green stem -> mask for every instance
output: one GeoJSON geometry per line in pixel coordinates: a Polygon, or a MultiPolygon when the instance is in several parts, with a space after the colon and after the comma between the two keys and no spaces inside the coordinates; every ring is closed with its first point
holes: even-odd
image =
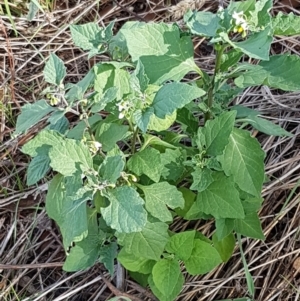
{"type": "Polygon", "coordinates": [[[131,148],[131,153],[134,154],[136,149],[135,148],[136,142],[138,135],[139,130],[140,129],[136,128],[133,134],[131,148]]]}
{"type": "Polygon", "coordinates": [[[207,102],[208,112],[205,113],[204,118],[204,123],[206,123],[206,121],[211,119],[211,115],[210,110],[213,104],[214,98],[214,93],[215,87],[216,81],[215,83],[216,75],[219,73],[220,69],[222,56],[227,46],[228,45],[221,45],[219,50],[216,51],[216,63],[214,73],[211,81],[210,84],[207,95],[208,97],[207,102]]]}

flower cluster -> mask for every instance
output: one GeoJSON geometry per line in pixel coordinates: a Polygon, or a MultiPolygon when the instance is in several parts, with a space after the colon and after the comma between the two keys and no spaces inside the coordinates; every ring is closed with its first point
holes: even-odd
{"type": "Polygon", "coordinates": [[[243,12],[238,12],[234,11],[232,17],[234,21],[235,25],[234,30],[234,32],[237,32],[243,35],[241,36],[244,37],[247,35],[247,30],[249,29],[249,25],[247,21],[243,12]]]}
{"type": "Polygon", "coordinates": [[[129,113],[131,108],[132,108],[132,103],[128,100],[122,100],[121,102],[117,103],[118,108],[119,112],[119,119],[121,119],[125,117],[129,113]]]}

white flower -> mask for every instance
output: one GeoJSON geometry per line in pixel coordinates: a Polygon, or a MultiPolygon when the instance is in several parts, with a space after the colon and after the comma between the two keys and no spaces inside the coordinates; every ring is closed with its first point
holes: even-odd
{"type": "Polygon", "coordinates": [[[120,113],[119,114],[119,119],[125,118],[123,117],[129,112],[132,107],[131,103],[128,101],[127,101],[124,100],[119,103],[117,103],[118,109],[120,113]]]}
{"type": "Polygon", "coordinates": [[[232,15],[232,17],[236,26],[234,28],[234,32],[237,32],[242,34],[242,36],[246,36],[246,32],[249,28],[249,25],[244,15],[243,11],[239,12],[234,11],[232,15]]]}

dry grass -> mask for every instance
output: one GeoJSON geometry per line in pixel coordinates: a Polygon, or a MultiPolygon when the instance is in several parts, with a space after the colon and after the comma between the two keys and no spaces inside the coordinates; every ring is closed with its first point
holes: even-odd
{"type": "MultiPolygon", "coordinates": [[[[61,268],[65,256],[62,248],[60,234],[53,222],[47,218],[44,208],[45,185],[27,188],[24,183],[28,158],[20,153],[20,147],[39,130],[39,126],[34,128],[27,134],[12,140],[11,135],[14,129],[16,117],[22,105],[39,99],[39,94],[45,86],[42,76],[43,65],[50,53],[54,52],[66,62],[69,82],[78,81],[100,57],[88,60],[85,53],[73,46],[67,24],[76,23],[95,22],[104,25],[115,19],[117,28],[128,20],[170,21],[178,8],[182,9],[182,3],[176,8],[169,6],[177,1],[149,0],[97,1],[93,0],[77,1],[78,0],[60,1],[51,0],[43,13],[39,12],[32,22],[28,22],[21,14],[12,18],[19,36],[14,36],[14,29],[8,17],[2,15],[0,21],[0,83],[0,160],[0,300],[8,301],[17,300],[73,300],[108,300],[116,289],[107,281],[102,281],[107,275],[102,266],[98,265],[87,271],[72,273],[64,273],[61,268]]],[[[243,239],[243,247],[249,267],[255,281],[257,301],[287,300],[295,301],[300,300],[300,241],[299,237],[300,205],[299,201],[300,147],[300,102],[298,93],[280,93],[264,87],[247,89],[235,102],[258,110],[295,135],[291,138],[270,137],[254,132],[266,152],[266,171],[270,181],[264,186],[263,195],[265,201],[260,213],[266,240],[260,241],[249,239],[243,239]]],[[[222,265],[207,275],[194,277],[186,275],[186,284],[178,300],[187,301],[197,300],[202,301],[242,297],[247,295],[247,288],[240,254],[237,248],[234,255],[227,264],[222,265]]],[[[195,41],[195,47],[197,62],[203,70],[211,70],[214,57],[207,46],[204,54],[200,46],[205,46],[202,41],[195,41]]],[[[274,51],[299,54],[299,38],[277,38],[274,42],[274,51]]],[[[154,300],[145,290],[126,277],[124,291],[138,300],[154,300]]],[[[12,15],[17,12],[26,13],[26,6],[17,6],[23,1],[10,1],[12,15]]],[[[198,1],[199,6],[203,4],[202,9],[214,11],[218,5],[217,1],[198,1]]],[[[211,230],[211,224],[195,224],[194,227],[208,235],[211,230]]],[[[173,226],[178,230],[192,226],[178,220],[173,226]]],[[[0,4],[4,12],[4,2],[0,0],[0,4]]],[[[276,3],[277,9],[283,8],[281,4],[276,3]]]]}

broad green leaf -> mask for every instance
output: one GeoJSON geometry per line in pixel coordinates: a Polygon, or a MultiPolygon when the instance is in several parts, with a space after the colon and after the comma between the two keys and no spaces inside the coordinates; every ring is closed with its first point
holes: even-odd
{"type": "Polygon", "coordinates": [[[128,233],[130,234],[120,233],[117,235],[119,244],[124,245],[125,253],[133,254],[138,257],[145,258],[143,259],[159,260],[169,239],[168,229],[168,225],[164,223],[160,222],[151,223],[147,222],[146,224],[140,232],[128,233]]]}
{"type": "Polygon", "coordinates": [[[300,66],[300,60],[298,56],[286,54],[278,55],[271,56],[269,61],[262,62],[253,69],[246,72],[240,76],[235,79],[235,84],[238,86],[243,88],[251,86],[259,85],[263,84],[273,88],[277,88],[286,91],[296,91],[300,90],[300,76],[298,71],[300,66]]]}
{"type": "Polygon", "coordinates": [[[209,185],[207,189],[199,193],[196,201],[191,208],[190,211],[193,212],[197,211],[213,215],[216,219],[221,218],[244,218],[244,211],[240,200],[238,191],[235,188],[235,183],[230,179],[220,172],[214,174],[214,182],[209,185]]]}
{"type": "MultiPolygon", "coordinates": [[[[107,301],[132,301],[132,300],[126,297],[121,296],[117,296],[117,297],[112,298],[107,301]]],[[[243,301],[242,299],[241,301],[243,301]]]]}
{"type": "Polygon", "coordinates": [[[176,298],[178,294],[177,293],[170,296],[166,296],[161,293],[155,285],[154,283],[152,274],[150,274],[148,278],[148,282],[151,290],[154,295],[160,300],[158,301],[174,301],[176,298]]]}
{"type": "Polygon", "coordinates": [[[138,60],[136,68],[133,74],[134,76],[138,82],[138,87],[141,92],[144,92],[147,88],[149,83],[149,79],[146,74],[145,71],[145,69],[143,63],[139,60],[138,60]]]}
{"type": "Polygon", "coordinates": [[[144,274],[137,272],[133,272],[129,271],[129,276],[135,281],[143,287],[145,288],[147,287],[149,283],[148,284],[149,273],[145,274],[144,274]]]}
{"type": "Polygon", "coordinates": [[[140,60],[144,67],[145,73],[149,79],[149,83],[153,83],[160,84],[168,80],[180,81],[188,72],[197,69],[193,57],[194,53],[191,38],[187,36],[180,37],[180,32],[178,26],[161,23],[151,23],[127,22],[127,24],[121,28],[120,32],[125,39],[128,51],[134,62],[140,60]]]}
{"type": "Polygon", "coordinates": [[[225,173],[229,176],[233,176],[234,180],[238,185],[240,189],[256,197],[260,197],[262,187],[264,179],[264,161],[265,153],[261,148],[259,143],[256,139],[251,137],[249,132],[240,129],[234,128],[230,136],[229,142],[225,149],[225,151],[223,155],[218,158],[221,163],[225,173]]]}
{"type": "Polygon", "coordinates": [[[69,128],[70,124],[68,120],[64,115],[63,117],[59,119],[56,123],[52,124],[50,124],[47,128],[47,129],[56,131],[64,135],[69,128]]]}
{"type": "Polygon", "coordinates": [[[37,0],[31,0],[28,6],[28,13],[26,17],[28,21],[32,21],[34,18],[37,12],[40,10],[44,13],[45,13],[42,7],[37,0]]]}
{"type": "Polygon", "coordinates": [[[17,135],[25,132],[32,126],[36,124],[44,117],[48,114],[54,111],[56,109],[53,107],[49,106],[46,100],[40,100],[36,102],[31,104],[27,104],[22,107],[21,114],[18,116],[15,130],[14,135],[17,135]]]}
{"type": "Polygon", "coordinates": [[[155,113],[154,112],[153,108],[149,107],[144,111],[142,112],[143,111],[139,109],[137,110],[133,113],[133,117],[134,121],[141,131],[145,133],[147,131],[151,116],[155,113]]]}
{"type": "Polygon", "coordinates": [[[220,71],[224,72],[228,72],[230,68],[236,65],[239,61],[243,55],[243,53],[237,49],[232,49],[226,53],[222,55],[221,60],[220,71]]]}
{"type": "Polygon", "coordinates": [[[84,78],[74,85],[72,85],[71,89],[66,93],[65,97],[67,100],[67,101],[72,103],[72,101],[78,100],[82,100],[84,97],[84,95],[87,90],[92,83],[94,83],[95,77],[95,72],[93,67],[84,77],[82,77],[84,78]]]}
{"type": "Polygon", "coordinates": [[[49,130],[42,130],[35,138],[31,140],[23,146],[22,151],[25,153],[34,157],[38,154],[37,149],[42,146],[45,145],[51,146],[49,153],[49,157],[51,161],[50,166],[56,171],[66,176],[70,176],[74,174],[79,168],[82,170],[93,169],[93,164],[91,155],[87,147],[82,143],[78,141],[71,139],[67,139],[60,135],[58,132],[49,130]]]}
{"type": "Polygon", "coordinates": [[[234,230],[242,235],[253,238],[258,239],[264,240],[265,238],[263,233],[262,230],[260,221],[256,212],[251,213],[247,214],[246,215],[244,219],[236,219],[234,225],[234,230]]]}
{"type": "Polygon", "coordinates": [[[200,36],[209,37],[215,37],[217,34],[217,30],[219,29],[220,25],[219,26],[220,19],[217,15],[207,11],[201,11],[197,12],[189,12],[184,16],[184,20],[187,26],[191,31],[192,33],[200,36]]]}
{"type": "Polygon", "coordinates": [[[110,243],[106,245],[102,245],[99,250],[99,261],[104,264],[104,265],[109,272],[112,277],[113,277],[114,273],[114,261],[117,256],[117,252],[118,246],[116,242],[110,242],[110,243]]]}
{"type": "Polygon", "coordinates": [[[181,124],[184,131],[190,133],[194,135],[195,132],[197,132],[199,126],[198,125],[198,121],[193,115],[187,108],[183,107],[182,109],[177,110],[177,121],[181,124]]]}
{"type": "Polygon", "coordinates": [[[235,116],[236,114],[234,110],[229,112],[225,112],[216,118],[212,120],[207,121],[204,127],[200,127],[198,130],[198,136],[197,143],[200,150],[205,149],[207,155],[214,156],[221,155],[229,141],[229,137],[233,129],[235,121],[235,116]]]}
{"type": "Polygon", "coordinates": [[[113,149],[116,143],[124,138],[127,132],[129,127],[124,125],[120,125],[115,123],[110,123],[102,122],[98,127],[96,131],[95,137],[97,141],[98,141],[102,144],[102,148],[105,152],[109,151],[113,149]]]}
{"type": "Polygon", "coordinates": [[[166,115],[171,115],[175,110],[183,107],[190,102],[195,99],[204,95],[205,91],[195,86],[192,86],[188,84],[176,82],[166,84],[161,88],[158,91],[154,98],[153,102],[151,106],[154,108],[154,112],[157,117],[161,118],[165,118],[166,115]]]}
{"type": "Polygon", "coordinates": [[[28,166],[27,175],[27,180],[26,184],[29,186],[34,184],[36,183],[44,177],[50,169],[50,160],[48,156],[49,155],[39,155],[33,158],[28,166]]]}
{"type": "Polygon", "coordinates": [[[227,262],[231,257],[234,250],[235,244],[235,238],[233,234],[231,233],[227,236],[225,237],[221,240],[219,240],[217,234],[215,233],[212,237],[213,244],[216,249],[219,253],[221,257],[223,262],[227,262]]]}
{"type": "Polygon", "coordinates": [[[261,208],[263,200],[263,198],[248,198],[244,200],[243,199],[242,203],[246,216],[249,213],[257,212],[261,208]]]}
{"type": "Polygon", "coordinates": [[[172,216],[170,212],[166,206],[167,206],[173,209],[178,207],[183,208],[184,206],[184,199],[181,192],[177,190],[176,186],[171,185],[167,182],[159,182],[161,183],[156,183],[149,186],[144,186],[138,185],[143,190],[145,197],[145,206],[148,212],[153,216],[164,222],[172,221],[172,216]]]}
{"type": "Polygon", "coordinates": [[[258,117],[258,116],[251,115],[241,120],[244,122],[247,122],[253,126],[256,129],[268,135],[280,136],[281,137],[287,136],[289,137],[294,136],[285,130],[280,126],[274,123],[263,118],[258,117]]]}
{"type": "Polygon", "coordinates": [[[108,63],[103,63],[99,64],[94,67],[96,75],[94,87],[96,91],[100,93],[100,95],[110,88],[117,88],[116,99],[121,100],[123,96],[131,92],[130,83],[130,76],[128,72],[121,68],[132,66],[126,63],[110,62],[106,62],[108,63]]]}
{"type": "Polygon", "coordinates": [[[98,235],[98,230],[97,215],[93,210],[89,209],[88,210],[86,218],[88,221],[88,233],[86,237],[82,240],[75,243],[75,246],[71,248],[70,253],[67,255],[66,260],[63,266],[63,270],[69,272],[83,270],[88,268],[94,265],[98,257],[99,251],[99,247],[101,242],[98,235]]]}
{"type": "Polygon", "coordinates": [[[120,176],[125,164],[121,156],[114,156],[110,157],[106,157],[104,161],[100,167],[99,173],[102,179],[108,182],[108,183],[115,184],[120,176]]]}
{"type": "Polygon", "coordinates": [[[236,1],[230,1],[230,3],[227,8],[231,15],[234,11],[239,12],[244,12],[248,17],[250,14],[251,11],[252,13],[255,9],[255,6],[256,0],[248,0],[244,1],[240,1],[234,2],[236,1]]]}
{"type": "Polygon", "coordinates": [[[168,129],[172,126],[176,119],[176,111],[175,111],[170,115],[166,115],[164,119],[160,118],[153,114],[150,117],[149,123],[148,126],[148,130],[153,130],[159,132],[164,131],[168,129]]]}
{"type": "Polygon", "coordinates": [[[94,114],[85,121],[83,120],[81,121],[73,128],[67,133],[67,138],[75,139],[76,140],[80,140],[83,138],[86,128],[87,127],[86,122],[91,126],[92,126],[103,119],[102,118],[100,115],[96,114],[94,114]]]}
{"type": "Polygon", "coordinates": [[[133,253],[127,253],[125,249],[126,248],[122,248],[118,255],[117,259],[127,270],[147,274],[151,273],[152,268],[155,263],[155,261],[141,257],[133,253]]]}
{"type": "Polygon", "coordinates": [[[176,181],[182,177],[185,171],[185,168],[183,164],[184,158],[184,157],[182,153],[179,149],[172,150],[174,149],[166,149],[166,151],[165,152],[161,154],[161,163],[163,166],[162,172],[162,176],[165,180],[170,181],[176,181]]]}
{"type": "Polygon", "coordinates": [[[252,34],[247,40],[239,42],[232,42],[230,38],[228,37],[227,33],[223,32],[219,33],[220,37],[227,43],[231,45],[232,47],[241,51],[245,54],[252,58],[269,61],[269,57],[270,47],[273,39],[271,34],[270,33],[270,27],[266,27],[265,29],[259,32],[255,33],[252,34]]]}
{"type": "Polygon", "coordinates": [[[169,241],[166,246],[166,251],[170,253],[172,253],[178,256],[180,260],[184,260],[183,261],[187,260],[191,256],[194,245],[195,232],[194,230],[192,231],[187,231],[179,233],[177,233],[171,237],[169,241]]]}
{"type": "Polygon", "coordinates": [[[292,12],[288,14],[284,14],[284,13],[280,11],[276,16],[276,17],[272,18],[272,26],[274,31],[274,35],[291,36],[300,34],[300,17],[295,15],[292,12]]]}
{"type": "Polygon", "coordinates": [[[61,85],[63,80],[66,75],[66,68],[64,65],[63,61],[57,56],[53,53],[51,53],[49,59],[45,65],[43,72],[44,77],[46,82],[53,84],[58,86],[61,85]]]}
{"type": "Polygon", "coordinates": [[[91,108],[91,112],[94,113],[98,112],[104,109],[108,103],[112,102],[117,97],[118,89],[117,87],[110,87],[105,91],[103,95],[100,93],[96,93],[94,97],[94,101],[95,101],[92,107],[91,108]]]}
{"type": "MultiPolygon", "coordinates": [[[[67,197],[65,186],[69,182],[65,182],[64,177],[58,174],[54,177],[50,183],[46,199],[46,210],[49,217],[55,220],[59,227],[62,234],[63,240],[63,245],[66,252],[73,242],[81,241],[88,233],[88,228],[86,212],[87,208],[85,200],[85,197],[79,198],[75,201],[70,200],[65,198],[67,197]]],[[[70,177],[69,185],[73,186],[72,184],[74,177],[70,177]]],[[[74,198],[76,195],[76,191],[73,191],[74,198]]]]}
{"type": "Polygon", "coordinates": [[[90,22],[92,23],[88,23],[81,25],[70,25],[70,29],[72,38],[75,45],[83,49],[84,50],[90,50],[98,47],[101,40],[100,38],[99,40],[99,35],[101,28],[95,23],[90,22]]]}
{"type": "Polygon", "coordinates": [[[251,115],[254,116],[260,115],[260,112],[249,108],[241,105],[235,105],[230,108],[230,110],[235,110],[236,112],[236,118],[242,118],[247,117],[251,115]]]}
{"type": "Polygon", "coordinates": [[[185,187],[180,187],[179,190],[182,194],[185,202],[183,209],[179,208],[175,208],[175,212],[180,216],[185,218],[186,213],[189,211],[195,200],[196,196],[196,194],[189,189],[188,189],[185,187]]]}
{"type": "Polygon", "coordinates": [[[188,260],[184,261],[186,269],[187,269],[188,273],[192,275],[203,274],[209,272],[222,262],[222,260],[217,250],[208,243],[205,242],[198,239],[196,239],[194,243],[194,247],[192,251],[192,253],[188,260]]]}
{"type": "Polygon", "coordinates": [[[219,218],[221,219],[216,219],[215,223],[216,227],[216,234],[219,241],[223,240],[226,237],[233,231],[234,227],[234,219],[224,218],[219,218]]]}
{"type": "Polygon", "coordinates": [[[145,175],[155,182],[158,182],[161,176],[162,169],[163,167],[161,164],[160,152],[155,149],[149,147],[137,153],[136,153],[128,160],[127,165],[128,169],[137,175],[140,176],[144,174],[145,175]]]}
{"type": "Polygon", "coordinates": [[[128,233],[140,231],[144,228],[147,218],[147,213],[143,207],[144,201],[134,189],[128,186],[121,186],[116,188],[109,191],[110,206],[101,209],[101,213],[107,225],[121,233],[128,233]]]}
{"type": "Polygon", "coordinates": [[[165,296],[170,297],[177,296],[180,292],[183,286],[184,278],[181,272],[179,262],[173,259],[160,259],[154,266],[152,271],[153,281],[158,290],[165,296]]]}
{"type": "Polygon", "coordinates": [[[193,176],[193,180],[192,184],[190,188],[192,190],[196,190],[199,192],[201,192],[207,189],[207,188],[214,180],[214,178],[212,176],[213,171],[205,167],[204,168],[196,167],[194,171],[190,174],[193,176]]]}
{"type": "Polygon", "coordinates": [[[278,55],[272,56],[268,62],[261,62],[260,65],[268,74],[265,84],[269,86],[274,88],[278,88],[285,91],[295,91],[300,90],[300,76],[298,71],[300,67],[300,59],[298,55],[281,54],[283,55],[278,55]]]}

